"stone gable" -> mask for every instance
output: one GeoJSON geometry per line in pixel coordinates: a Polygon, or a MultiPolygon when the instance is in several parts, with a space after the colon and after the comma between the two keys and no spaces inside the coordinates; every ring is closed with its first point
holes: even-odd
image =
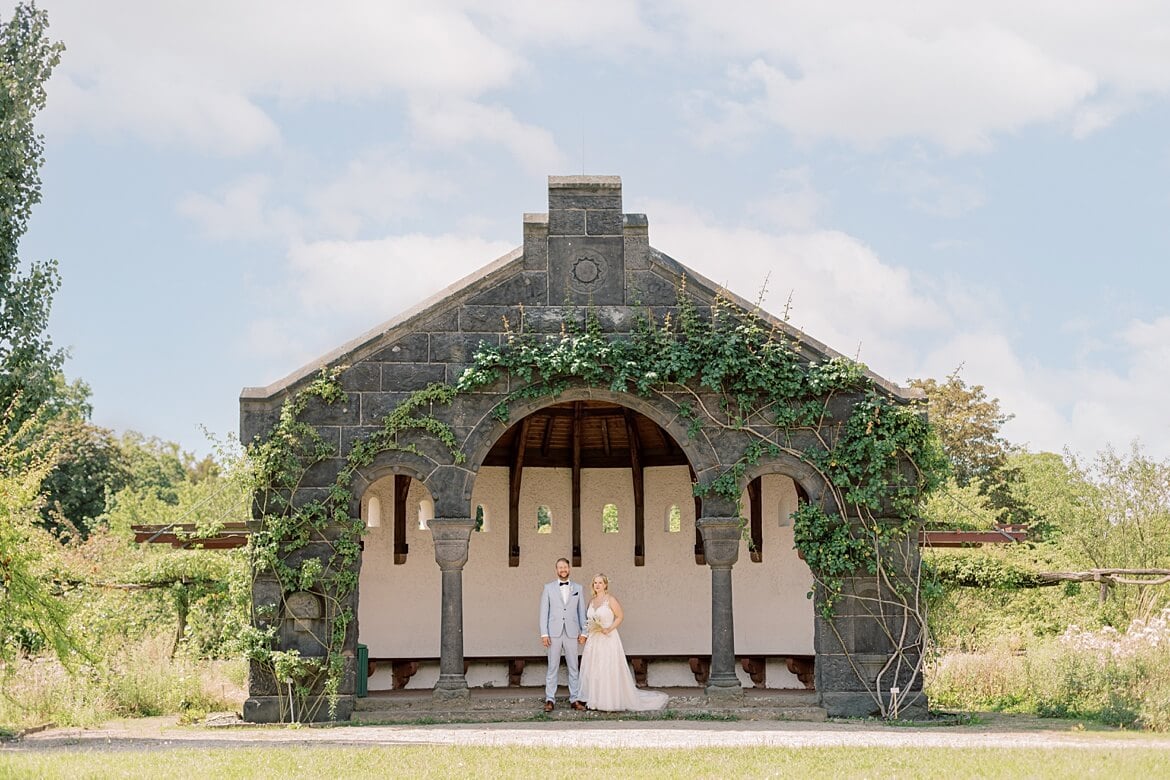
{"type": "MultiPolygon", "coordinates": [[[[326,367],[349,366],[341,376],[342,386],[356,396],[349,413],[357,419],[326,421],[338,424],[373,425],[406,394],[435,382],[454,382],[464,372],[480,342],[500,344],[507,329],[557,334],[568,316],[584,318],[587,307],[596,314],[604,331],[617,334],[629,332],[640,315],[661,319],[675,311],[679,287],[685,281],[687,292],[700,306],[721,294],[749,311],[753,305],[650,246],[647,215],[622,213],[621,180],[616,176],[549,176],[548,213],[523,215],[523,245],[435,295],[267,387],[247,387],[241,394],[241,441],[248,442],[270,429],[280,402],[326,367]]],[[[761,315],[801,346],[803,353],[817,360],[840,354],[764,311],[761,315]]],[[[872,373],[869,377],[893,396],[907,398],[907,391],[872,373]]]]}

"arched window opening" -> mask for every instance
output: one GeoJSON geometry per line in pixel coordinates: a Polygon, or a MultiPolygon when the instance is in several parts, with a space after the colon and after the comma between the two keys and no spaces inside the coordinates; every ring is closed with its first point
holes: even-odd
{"type": "Polygon", "coordinates": [[[371,496],[368,501],[366,515],[366,524],[367,528],[375,528],[380,527],[381,519],[381,503],[378,496],[371,496]]]}
{"type": "Polygon", "coordinates": [[[669,533],[677,533],[681,531],[681,509],[676,505],[672,505],[669,509],[666,516],[666,525],[665,530],[669,533]]]}
{"type": "Polygon", "coordinates": [[[610,503],[605,505],[602,511],[602,529],[603,533],[619,533],[619,523],[618,510],[615,504],[610,503]]]}
{"type": "Polygon", "coordinates": [[[474,530],[477,532],[486,532],[489,530],[488,521],[488,516],[487,511],[483,505],[479,504],[476,509],[474,530]]]}
{"type": "Polygon", "coordinates": [[[552,521],[550,509],[545,505],[541,505],[537,507],[536,520],[536,529],[537,533],[547,534],[551,532],[552,521]]]}
{"type": "Polygon", "coordinates": [[[420,500],[418,512],[418,526],[419,530],[429,530],[429,521],[434,518],[434,506],[433,501],[429,498],[424,498],[420,500]]]}

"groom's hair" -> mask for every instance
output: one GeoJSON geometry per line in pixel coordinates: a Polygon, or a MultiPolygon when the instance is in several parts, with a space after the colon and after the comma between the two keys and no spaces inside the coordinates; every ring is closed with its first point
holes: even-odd
{"type": "Polygon", "coordinates": [[[557,559],[556,564],[557,565],[558,565],[562,562],[566,563],[566,565],[571,565],[570,561],[566,558],[562,557],[557,559]]]}

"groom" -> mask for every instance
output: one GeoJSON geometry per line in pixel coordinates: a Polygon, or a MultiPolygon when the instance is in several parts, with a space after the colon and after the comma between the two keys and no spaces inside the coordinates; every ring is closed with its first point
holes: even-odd
{"type": "Polygon", "coordinates": [[[581,587],[569,580],[570,566],[568,559],[561,558],[556,561],[557,579],[545,585],[540,601],[540,627],[542,644],[547,649],[548,663],[546,682],[544,712],[553,711],[561,656],[563,652],[568,670],[570,705],[573,710],[586,710],[585,703],[578,700],[580,689],[578,659],[579,645],[584,644],[586,637],[582,632],[586,619],[586,609],[581,587]]]}

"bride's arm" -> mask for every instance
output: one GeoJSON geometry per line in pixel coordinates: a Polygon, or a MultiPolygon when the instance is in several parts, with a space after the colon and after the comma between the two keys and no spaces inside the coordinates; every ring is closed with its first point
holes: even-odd
{"type": "Polygon", "coordinates": [[[604,633],[608,634],[617,629],[618,625],[623,621],[623,611],[621,605],[614,597],[610,596],[609,601],[610,608],[614,615],[614,621],[609,627],[604,630],[604,633]]]}

